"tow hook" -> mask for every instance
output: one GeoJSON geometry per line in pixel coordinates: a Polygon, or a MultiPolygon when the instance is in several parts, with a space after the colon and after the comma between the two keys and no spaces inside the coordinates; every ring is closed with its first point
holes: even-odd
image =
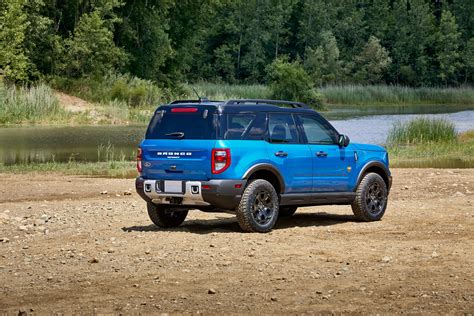
{"type": "Polygon", "coordinates": [[[195,185],[192,185],[191,188],[191,193],[194,194],[199,194],[199,186],[195,185]]]}

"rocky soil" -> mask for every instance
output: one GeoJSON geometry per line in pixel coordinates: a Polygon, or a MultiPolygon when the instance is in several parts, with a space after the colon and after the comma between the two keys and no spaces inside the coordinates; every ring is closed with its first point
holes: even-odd
{"type": "Polygon", "coordinates": [[[89,178],[55,175],[0,175],[0,313],[18,314],[69,313],[297,313],[331,312],[370,313],[424,313],[457,314],[474,313],[474,170],[396,169],[388,210],[382,221],[371,223],[356,223],[348,206],[301,208],[292,218],[279,221],[276,228],[269,234],[242,234],[233,215],[192,212],[181,228],[160,230],[149,223],[144,203],[133,190],[134,182],[130,179],[89,178]]]}

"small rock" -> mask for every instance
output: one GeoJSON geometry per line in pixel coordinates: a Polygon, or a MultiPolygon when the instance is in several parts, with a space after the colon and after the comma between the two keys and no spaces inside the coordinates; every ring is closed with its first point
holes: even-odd
{"type": "Polygon", "coordinates": [[[9,238],[5,237],[0,237],[0,242],[4,243],[8,243],[9,242],[9,238]]]}
{"type": "Polygon", "coordinates": [[[278,298],[274,296],[272,296],[271,299],[271,301],[275,301],[274,302],[278,301],[278,298]]]}
{"type": "Polygon", "coordinates": [[[316,293],[316,294],[320,294],[319,295],[323,293],[321,290],[317,290],[316,293]]]}
{"type": "Polygon", "coordinates": [[[29,247],[30,246],[27,245],[23,246],[23,249],[29,249],[29,247]]]}
{"type": "Polygon", "coordinates": [[[145,254],[150,254],[151,251],[149,250],[145,250],[145,254]]]}
{"type": "Polygon", "coordinates": [[[110,248],[106,251],[109,253],[113,253],[116,251],[114,249],[110,248]]]}
{"type": "Polygon", "coordinates": [[[108,191],[106,190],[99,193],[102,195],[107,195],[108,193],[108,191]]]}
{"type": "Polygon", "coordinates": [[[436,251],[433,251],[433,253],[431,255],[432,258],[436,258],[440,256],[439,255],[436,251]]]}
{"type": "Polygon", "coordinates": [[[124,191],[123,194],[125,196],[129,196],[133,194],[129,191],[124,191]]]}
{"type": "Polygon", "coordinates": [[[392,257],[388,256],[385,256],[380,260],[385,263],[389,263],[391,261],[392,257]]]}
{"type": "Polygon", "coordinates": [[[93,259],[89,260],[89,263],[97,263],[100,261],[96,258],[91,258],[93,259]]]}
{"type": "Polygon", "coordinates": [[[208,291],[208,294],[216,294],[216,290],[212,288],[211,287],[208,291]]]}

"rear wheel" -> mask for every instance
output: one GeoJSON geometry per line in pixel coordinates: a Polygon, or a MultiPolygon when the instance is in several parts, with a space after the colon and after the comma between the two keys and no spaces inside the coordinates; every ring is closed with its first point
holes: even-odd
{"type": "Polygon", "coordinates": [[[298,207],[289,206],[291,207],[280,207],[279,212],[279,217],[291,217],[296,212],[297,208],[298,207]]]}
{"type": "Polygon", "coordinates": [[[262,233],[270,231],[273,227],[278,217],[279,208],[278,197],[274,188],[267,180],[258,179],[251,182],[245,189],[238,207],[236,211],[238,222],[242,230],[249,232],[260,232],[262,233]]]}
{"type": "Polygon", "coordinates": [[[351,206],[354,214],[360,221],[379,221],[383,216],[387,206],[387,201],[388,191],[385,183],[381,176],[375,173],[367,173],[364,177],[357,188],[355,199],[351,206]]]}
{"type": "Polygon", "coordinates": [[[186,217],[188,213],[188,209],[168,207],[161,205],[156,205],[152,203],[147,203],[148,214],[152,222],[159,227],[165,228],[169,228],[176,227],[182,224],[186,217]]]}

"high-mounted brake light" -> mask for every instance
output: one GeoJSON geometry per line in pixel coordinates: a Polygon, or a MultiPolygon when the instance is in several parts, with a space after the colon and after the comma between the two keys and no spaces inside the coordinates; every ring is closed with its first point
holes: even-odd
{"type": "Polygon", "coordinates": [[[230,149],[213,149],[212,152],[211,165],[212,173],[215,174],[219,174],[223,172],[230,166],[231,162],[231,158],[230,149]]]}
{"type": "Polygon", "coordinates": [[[137,153],[137,170],[141,175],[142,169],[142,149],[140,148],[138,148],[137,153]]]}
{"type": "Polygon", "coordinates": [[[172,108],[171,111],[173,113],[194,113],[198,111],[198,108],[172,108]]]}

